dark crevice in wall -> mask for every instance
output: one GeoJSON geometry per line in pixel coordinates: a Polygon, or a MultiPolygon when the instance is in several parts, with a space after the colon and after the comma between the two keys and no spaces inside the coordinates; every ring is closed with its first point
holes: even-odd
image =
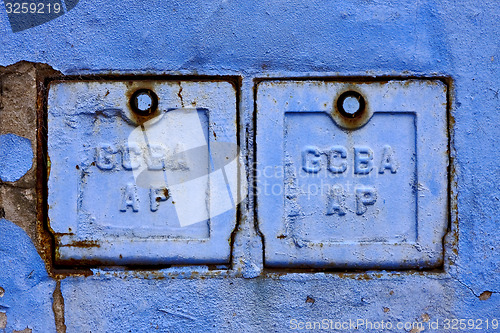
{"type": "Polygon", "coordinates": [[[52,307],[54,314],[55,324],[57,333],[66,333],[66,329],[64,313],[64,299],[61,290],[61,282],[59,279],[56,283],[56,287],[53,294],[53,302],[52,307]]]}

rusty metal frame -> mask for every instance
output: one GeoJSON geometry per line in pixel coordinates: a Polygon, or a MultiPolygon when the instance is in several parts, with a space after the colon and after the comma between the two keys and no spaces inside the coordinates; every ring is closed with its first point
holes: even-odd
{"type": "MultiPolygon", "coordinates": [[[[233,85],[236,96],[236,142],[239,147],[241,130],[240,117],[241,92],[242,80],[240,76],[186,75],[129,74],[125,75],[102,74],[90,75],[66,75],[53,71],[45,71],[37,75],[37,146],[36,157],[37,161],[36,180],[37,186],[36,190],[37,196],[37,230],[40,237],[39,252],[46,265],[47,270],[52,277],[59,279],[72,275],[88,276],[93,274],[91,268],[104,267],[98,262],[92,262],[82,265],[55,265],[55,240],[49,226],[48,207],[48,176],[50,172],[50,157],[47,152],[47,113],[48,93],[51,82],[60,81],[146,81],[150,80],[173,81],[190,81],[209,82],[220,81],[227,82],[233,85]]],[[[201,265],[209,267],[207,276],[219,276],[221,270],[231,270],[233,266],[233,254],[235,235],[239,227],[242,216],[240,205],[236,205],[236,222],[230,237],[230,251],[229,262],[226,269],[221,269],[221,265],[201,265]]],[[[124,268],[150,277],[152,271],[178,266],[185,266],[189,267],[194,265],[128,265],[124,268]]],[[[203,276],[203,272],[199,274],[193,269],[194,274],[203,276]]],[[[159,278],[165,278],[162,274],[159,278]]]]}
{"type": "MultiPolygon", "coordinates": [[[[434,268],[418,269],[403,269],[392,271],[388,274],[401,275],[421,275],[430,274],[439,276],[446,275],[450,266],[454,264],[458,256],[459,230],[457,200],[457,180],[455,154],[454,131],[455,121],[452,112],[454,105],[455,88],[452,76],[440,75],[433,76],[427,75],[412,75],[348,76],[274,76],[270,75],[266,77],[254,77],[253,82],[253,117],[254,143],[253,147],[254,165],[258,164],[257,155],[257,144],[256,140],[257,130],[257,95],[259,83],[269,81],[310,81],[356,83],[387,82],[394,80],[440,80],[447,88],[446,96],[447,100],[446,112],[447,130],[447,154],[448,158],[447,177],[447,229],[442,238],[443,255],[442,264],[434,268]]],[[[263,250],[262,254],[263,272],[265,276],[277,277],[291,273],[330,273],[335,274],[342,278],[363,279],[379,278],[386,274],[378,273],[384,270],[378,268],[372,269],[362,269],[350,270],[330,268],[326,269],[314,268],[271,268],[265,266],[265,237],[259,227],[257,193],[257,169],[252,168],[253,189],[252,193],[254,205],[254,226],[262,241],[263,250]]]]}

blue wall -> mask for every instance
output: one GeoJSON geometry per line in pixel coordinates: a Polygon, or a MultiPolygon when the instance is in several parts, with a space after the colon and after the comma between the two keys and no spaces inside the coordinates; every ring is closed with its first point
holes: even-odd
{"type": "MultiPolygon", "coordinates": [[[[397,3],[376,0],[364,1],[191,1],[98,1],[81,0],[74,9],[48,23],[13,34],[5,11],[0,13],[0,65],[6,66],[22,60],[46,63],[65,74],[127,73],[238,75],[243,77],[240,110],[240,143],[251,164],[253,148],[253,77],[382,75],[447,76],[452,78],[452,155],[456,173],[452,181],[452,220],[458,222],[456,254],[447,246],[445,272],[305,273],[262,273],[262,243],[253,225],[254,202],[252,197],[242,206],[242,222],[234,243],[233,270],[212,272],[203,267],[134,271],[118,269],[94,269],[92,277],[68,276],[61,281],[68,332],[96,332],[283,331],[292,330],[290,319],[317,321],[323,319],[404,322],[452,319],[500,319],[500,192],[499,188],[500,102],[499,98],[500,8],[497,1],[401,1],[397,3]],[[479,296],[485,291],[493,292],[489,299],[481,300],[479,296]]],[[[0,285],[6,292],[0,299],[0,311],[6,314],[8,332],[29,327],[35,332],[55,332],[54,315],[51,309],[55,280],[49,277],[34,247],[21,229],[2,218],[0,225],[0,285]]],[[[2,169],[3,181],[14,181],[23,167],[2,169]]]]}

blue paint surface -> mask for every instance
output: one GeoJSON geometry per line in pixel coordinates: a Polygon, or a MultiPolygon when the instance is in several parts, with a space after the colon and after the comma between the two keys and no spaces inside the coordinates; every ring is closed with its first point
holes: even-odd
{"type": "MultiPolygon", "coordinates": [[[[450,122],[452,168],[450,205],[452,228],[458,235],[445,237],[445,267],[438,272],[387,272],[343,274],[337,273],[273,273],[258,276],[264,266],[262,241],[253,225],[255,204],[252,197],[242,206],[240,224],[234,239],[231,274],[212,270],[225,278],[208,277],[200,280],[199,275],[209,274],[208,269],[188,268],[169,271],[164,278],[154,279],[157,272],[120,270],[96,271],[93,277],[71,277],[62,281],[68,332],[140,332],[147,331],[174,332],[213,331],[280,332],[291,331],[290,320],[352,319],[389,320],[393,323],[424,320],[465,319],[484,320],[500,317],[500,265],[500,191],[498,187],[500,132],[499,72],[500,50],[498,45],[500,8],[497,1],[364,1],[352,0],[339,2],[311,1],[226,1],[204,2],[150,1],[82,1],[65,15],[37,27],[13,34],[6,13],[0,13],[0,65],[7,65],[23,60],[46,63],[65,74],[128,73],[240,75],[242,79],[240,108],[241,146],[250,166],[254,147],[254,77],[273,77],[359,75],[442,75],[452,78],[450,122]],[[485,291],[493,292],[487,301],[478,298],[485,291]]],[[[10,250],[3,258],[8,258],[4,276],[8,277],[28,270],[37,259],[29,257],[22,261],[10,250]]],[[[29,318],[28,308],[33,308],[21,290],[13,289],[24,306],[23,318],[29,318]]],[[[15,240],[10,235],[2,237],[3,246],[13,247],[15,240]]],[[[45,322],[50,323],[53,318],[48,310],[45,322]]],[[[18,281],[23,285],[31,281],[26,277],[18,281]]],[[[425,330],[432,332],[447,332],[441,325],[439,330],[425,330]]],[[[55,331],[47,327],[43,332],[55,331]]]]}
{"type": "Polygon", "coordinates": [[[55,327],[52,306],[52,296],[56,283],[47,274],[44,263],[38,254],[30,238],[22,229],[6,219],[0,219],[0,286],[4,291],[3,297],[0,297],[0,311],[7,315],[7,331],[22,330],[28,327],[35,332],[55,332],[55,327]]]}
{"type": "Polygon", "coordinates": [[[33,152],[30,140],[13,134],[0,135],[0,179],[4,181],[13,182],[18,180],[23,176],[31,169],[33,161],[33,152]]]}
{"type": "Polygon", "coordinates": [[[441,81],[392,79],[388,82],[346,83],[331,81],[310,80],[306,81],[276,80],[262,81],[257,88],[257,145],[258,221],[265,240],[265,265],[273,267],[300,267],[386,269],[417,268],[441,266],[443,254],[442,241],[448,224],[447,203],[447,145],[446,86],[441,81]],[[341,114],[336,107],[341,91],[360,92],[366,105],[355,123],[341,114]],[[433,181],[440,184],[433,195],[428,188],[433,181]]]}
{"type": "Polygon", "coordinates": [[[52,83],[49,90],[48,107],[48,154],[52,160],[48,184],[49,224],[54,233],[59,263],[71,260],[91,260],[114,264],[230,264],[230,235],[236,224],[236,209],[230,199],[230,185],[236,184],[238,156],[227,148],[236,147],[236,91],[229,82],[155,81],[154,88],[159,96],[158,109],[147,122],[137,123],[135,114],[128,105],[127,92],[152,83],[136,80],[132,89],[129,82],[108,80],[85,83],[76,81],[52,83]],[[92,246],[83,248],[78,245],[83,241],[91,242],[92,246]]]}

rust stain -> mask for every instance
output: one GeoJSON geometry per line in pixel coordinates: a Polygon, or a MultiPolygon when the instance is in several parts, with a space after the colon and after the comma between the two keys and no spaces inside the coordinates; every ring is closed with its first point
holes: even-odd
{"type": "Polygon", "coordinates": [[[308,295],[305,302],[308,303],[313,304],[315,303],[315,299],[313,297],[309,296],[308,295]]]}
{"type": "Polygon", "coordinates": [[[72,244],[65,245],[61,245],[61,247],[64,246],[71,247],[88,248],[92,248],[99,247],[101,246],[99,242],[95,241],[86,240],[84,241],[77,241],[70,243],[72,244]]]}
{"type": "MultiPolygon", "coordinates": [[[[456,173],[455,157],[453,153],[455,149],[454,146],[454,132],[456,121],[452,112],[454,101],[454,86],[451,78],[444,79],[447,96],[448,130],[448,146],[447,153],[449,161],[449,170],[448,168],[449,176],[448,185],[449,199],[449,229],[447,234],[443,239],[443,246],[446,246],[445,241],[447,238],[450,243],[452,253],[456,256],[459,254],[459,223],[458,200],[458,183],[456,173]]],[[[451,260],[448,264],[452,264],[451,260]]]]}
{"type": "Polygon", "coordinates": [[[372,279],[370,275],[366,273],[362,273],[364,274],[359,274],[356,276],[356,280],[370,280],[372,279]]]}
{"type": "Polygon", "coordinates": [[[370,118],[372,114],[369,101],[365,98],[365,94],[359,89],[357,84],[353,83],[346,85],[342,90],[341,88],[335,97],[334,96],[333,103],[333,108],[330,114],[338,125],[344,128],[349,130],[353,130],[362,127],[370,118]],[[359,94],[363,100],[360,100],[361,109],[352,117],[346,116],[343,111],[339,108],[340,98],[345,94],[359,94]]]}
{"type": "MultiPolygon", "coordinates": [[[[37,160],[37,221],[36,225],[38,238],[36,244],[40,254],[45,263],[47,271],[52,278],[61,279],[70,275],[77,276],[88,276],[93,274],[89,266],[99,266],[114,263],[105,263],[87,258],[80,260],[60,260],[60,254],[58,249],[54,247],[54,233],[50,229],[50,223],[47,213],[49,208],[47,202],[47,180],[50,175],[51,163],[50,158],[46,155],[47,147],[47,128],[46,119],[48,90],[51,82],[74,80],[82,81],[93,80],[115,79],[121,77],[115,74],[96,76],[76,77],[67,77],[43,64],[35,64],[37,71],[37,152],[36,156],[37,160]]],[[[157,77],[146,79],[131,75],[132,79],[126,82],[128,102],[133,93],[139,89],[150,89],[155,92],[155,79],[162,82],[166,80],[157,77]]],[[[202,78],[199,81],[230,82],[233,86],[236,92],[241,84],[241,78],[223,76],[202,78]]],[[[124,275],[146,276],[158,279],[166,278],[165,273],[136,271],[134,267],[133,274],[129,271],[124,275]]],[[[97,242],[82,241],[73,243],[67,246],[74,246],[91,248],[100,246],[97,242]]],[[[157,115],[152,114],[146,117],[137,116],[133,120],[140,124],[157,115]]],[[[212,272],[206,276],[220,276],[222,272],[212,272]]],[[[168,189],[164,188],[165,197],[169,196],[168,189]]],[[[180,79],[191,81],[192,76],[180,79]]],[[[193,278],[206,278],[193,274],[193,278]]],[[[177,274],[170,277],[174,279],[181,274],[177,274]]],[[[105,96],[111,94],[107,90],[105,96]]],[[[90,164],[95,167],[95,161],[90,164]]],[[[77,164],[76,169],[82,169],[77,164]]],[[[116,275],[124,276],[118,273],[116,275]]]]}
{"type": "MultiPolygon", "coordinates": [[[[150,114],[146,115],[140,115],[133,111],[130,102],[133,95],[137,90],[148,89],[155,92],[156,82],[154,81],[139,80],[137,81],[129,81],[126,83],[127,89],[125,93],[126,98],[128,102],[127,106],[130,112],[130,115],[132,119],[137,125],[141,125],[151,119],[155,118],[161,114],[160,108],[158,106],[155,111],[150,114]]],[[[160,102],[160,98],[158,96],[158,103],[160,102]]]]}
{"type": "Polygon", "coordinates": [[[182,107],[184,107],[184,103],[182,93],[183,89],[180,81],[178,82],[179,88],[179,90],[177,96],[179,97],[181,104],[182,107]]]}
{"type": "MultiPolygon", "coordinates": [[[[409,87],[410,85],[411,84],[415,82],[414,80],[405,80],[403,84],[404,87],[409,87]]],[[[432,81],[431,82],[432,84],[432,81]]]]}
{"type": "Polygon", "coordinates": [[[486,300],[487,300],[491,297],[492,293],[491,291],[485,291],[483,292],[482,292],[478,298],[483,301],[486,300]]]}
{"type": "Polygon", "coordinates": [[[50,156],[47,153],[46,158],[46,165],[47,173],[46,171],[47,177],[47,181],[50,178],[51,164],[50,156]]]}
{"type": "Polygon", "coordinates": [[[51,163],[50,156],[47,155],[47,131],[46,115],[48,88],[50,83],[49,80],[61,76],[61,73],[44,64],[34,64],[36,75],[36,87],[37,91],[36,104],[36,124],[37,128],[36,141],[36,221],[37,239],[33,241],[45,265],[46,270],[51,277],[55,279],[59,279],[63,276],[55,271],[52,258],[58,255],[54,248],[54,238],[50,231],[50,221],[47,213],[49,208],[46,200],[47,194],[46,184],[50,176],[51,168],[51,163]]]}

